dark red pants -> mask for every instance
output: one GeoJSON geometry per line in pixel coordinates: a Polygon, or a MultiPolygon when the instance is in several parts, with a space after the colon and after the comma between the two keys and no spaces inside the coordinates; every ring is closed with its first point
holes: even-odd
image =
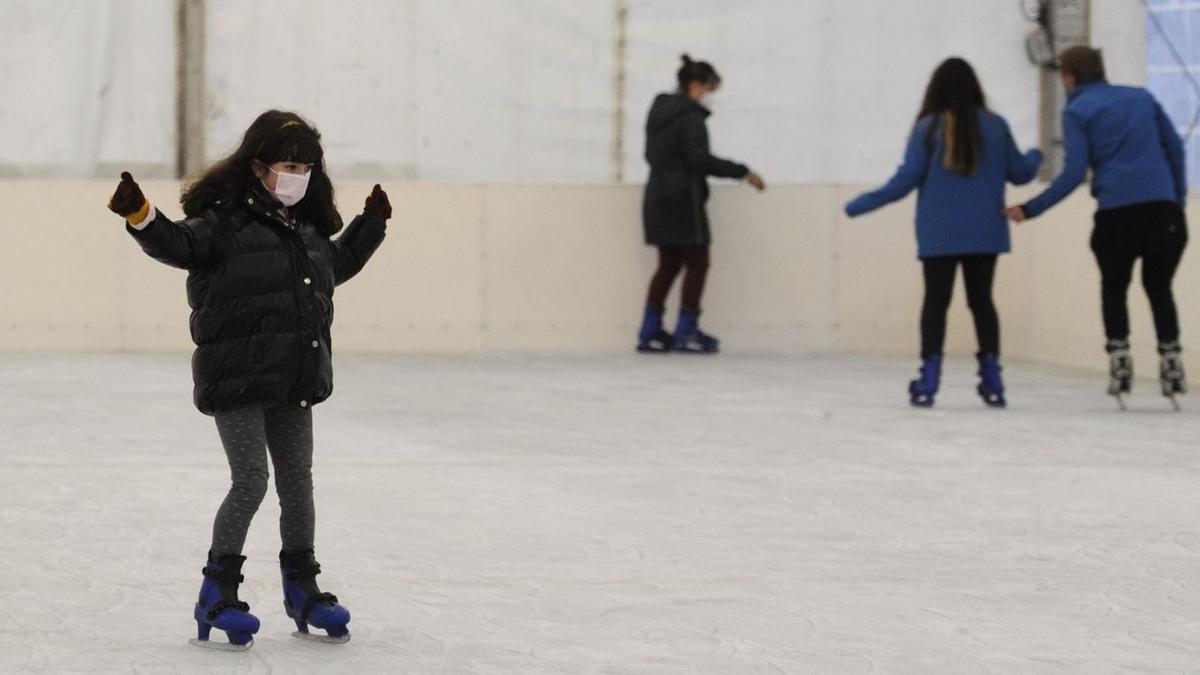
{"type": "Polygon", "coordinates": [[[698,315],[710,260],[708,246],[692,246],[690,247],[658,247],[659,255],[659,265],[649,285],[647,304],[653,310],[660,313],[664,310],[665,302],[675,279],[685,267],[681,308],[698,315]]]}

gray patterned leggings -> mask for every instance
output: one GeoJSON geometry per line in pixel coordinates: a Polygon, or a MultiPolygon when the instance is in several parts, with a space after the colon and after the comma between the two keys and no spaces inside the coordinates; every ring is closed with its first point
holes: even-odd
{"type": "Polygon", "coordinates": [[[313,549],[315,519],[311,468],[313,447],[311,408],[269,407],[259,404],[215,415],[216,423],[231,471],[231,487],[216,515],[213,529],[212,550],[216,554],[241,554],[250,524],[268,490],[268,452],[275,469],[275,484],[281,508],[280,529],[283,550],[313,549]]]}

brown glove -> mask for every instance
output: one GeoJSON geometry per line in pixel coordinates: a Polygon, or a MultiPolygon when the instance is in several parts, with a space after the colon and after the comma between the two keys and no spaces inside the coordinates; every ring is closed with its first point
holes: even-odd
{"type": "Polygon", "coordinates": [[[125,218],[130,222],[137,223],[144,219],[149,210],[149,205],[140,188],[133,179],[130,173],[126,171],[121,173],[121,181],[109,201],[108,208],[115,213],[125,218]]]}
{"type": "Polygon", "coordinates": [[[745,179],[748,182],[757,190],[761,192],[766,189],[766,184],[759,174],[751,170],[747,175],[745,179]]]}
{"type": "Polygon", "coordinates": [[[386,220],[392,216],[392,209],[388,197],[379,184],[376,184],[371,193],[366,199],[363,211],[363,215],[369,218],[374,218],[386,220]]]}

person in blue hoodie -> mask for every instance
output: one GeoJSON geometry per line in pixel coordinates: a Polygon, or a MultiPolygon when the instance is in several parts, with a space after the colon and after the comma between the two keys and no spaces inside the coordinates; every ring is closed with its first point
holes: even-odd
{"type": "Polygon", "coordinates": [[[987,405],[998,408],[1007,405],[1001,373],[999,320],[991,294],[998,255],[1010,251],[1010,232],[1003,214],[1005,183],[1023,184],[1033,180],[1043,157],[1038,149],[1021,154],[1005,119],[987,109],[984,94],[972,66],[957,56],[941,63],[931,76],[915,126],[910,135],[902,164],[884,186],[856,197],[845,205],[845,213],[853,218],[901,199],[917,189],[916,232],[919,258],[923,267],[925,291],[921,315],[921,364],[918,378],[908,386],[912,405],[931,407],[939,388],[948,308],[958,267],[962,267],[969,307],[974,319],[979,348],[977,356],[980,380],[977,390],[987,405]]]}
{"type": "Polygon", "coordinates": [[[1179,338],[1180,330],[1172,289],[1172,281],[1188,239],[1184,210],[1187,188],[1182,140],[1156,99],[1143,88],[1110,85],[1106,80],[1101,51],[1081,45],[1067,49],[1059,57],[1060,73],[1069,100],[1062,114],[1065,156],[1063,170],[1043,192],[1027,202],[1004,210],[1015,223],[1039,216],[1065,198],[1084,181],[1089,167],[1093,173],[1091,191],[1098,203],[1090,245],[1101,271],[1102,312],[1110,361],[1109,394],[1121,399],[1131,390],[1132,370],[1129,343],[1129,322],[1126,300],[1135,260],[1142,258],[1142,281],[1152,309],[1158,341],[1162,393],[1172,399],[1186,391],[1179,338]]]}

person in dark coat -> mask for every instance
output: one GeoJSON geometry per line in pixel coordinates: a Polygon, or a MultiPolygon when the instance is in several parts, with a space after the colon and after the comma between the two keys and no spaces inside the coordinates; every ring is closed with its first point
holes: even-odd
{"type": "Polygon", "coordinates": [[[677,75],[678,89],[673,93],[663,93],[656,97],[647,117],[645,158],[650,165],[650,176],[644,192],[643,221],[646,244],[659,248],[659,265],[651,281],[637,348],[640,352],[682,351],[715,353],[718,349],[718,339],[699,330],[700,304],[708,268],[711,233],[706,207],[709,191],[707,176],[744,179],[760,191],[766,188],[763,179],[744,165],[714,156],[710,151],[706,120],[711,113],[701,102],[718,89],[722,80],[709,63],[693,61],[686,53],[677,75]],[[666,298],[675,279],[685,269],[679,324],[673,336],[663,328],[662,318],[666,298]]]}
{"type": "Polygon", "coordinates": [[[305,637],[309,625],[327,630],[326,640],[347,641],[349,613],[332,595],[319,591],[314,578],[320,568],[313,556],[315,522],[312,480],[312,407],[332,394],[331,333],[334,288],[357,275],[383,241],[391,208],[386,193],[376,184],[360,215],[335,239],[344,224],[335,207],[333,189],[325,168],[319,132],[296,114],[272,110],[259,116],[245,134],[240,147],[185,189],[181,200],[186,219],[177,223],[149,203],[129,172],[124,173],[108,207],[126,219],[127,230],[148,255],[168,265],[187,270],[186,294],[191,310],[190,331],[196,347],[192,361],[195,406],[214,418],[231,470],[232,484],[216,516],[204,581],[194,615],[200,632],[194,644],[231,649],[248,649],[260,624],[237,597],[244,541],[251,521],[267,491],[268,455],[273,462],[281,508],[281,561],[286,609],[305,637]],[[229,644],[210,643],[207,638],[213,626],[228,633],[229,644]]]}

